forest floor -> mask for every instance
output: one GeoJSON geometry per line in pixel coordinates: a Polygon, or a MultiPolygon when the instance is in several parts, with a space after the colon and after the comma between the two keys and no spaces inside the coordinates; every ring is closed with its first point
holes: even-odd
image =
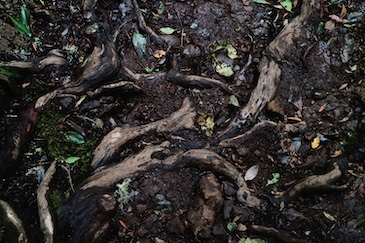
{"type": "MultiPolygon", "coordinates": [[[[273,97],[239,129],[244,136],[231,141],[229,130],[249,100],[259,80],[261,60],[269,53],[268,46],[291,21],[301,14],[301,1],[293,1],[292,11],[285,10],[278,2],[269,0],[270,4],[259,4],[248,0],[208,1],[138,1],[139,7],[147,25],[157,33],[177,42],[172,46],[157,42],[142,29],[132,0],[97,2],[94,11],[99,27],[115,47],[121,64],[142,77],[134,80],[128,78],[122,70],[111,75],[105,82],[132,81],[135,86],[114,88],[99,93],[66,94],[51,100],[34,116],[32,109],[39,97],[77,79],[83,72],[82,66],[96,44],[84,33],[90,24],[82,1],[36,1],[0,0],[0,29],[0,60],[2,64],[17,61],[30,62],[45,57],[50,50],[59,49],[67,61],[67,65],[50,65],[43,69],[8,68],[0,65],[0,145],[3,149],[0,159],[5,160],[14,136],[22,134],[19,158],[13,161],[12,170],[4,172],[0,185],[0,199],[9,203],[21,219],[30,242],[38,242],[43,237],[37,207],[37,190],[44,174],[53,161],[57,161],[57,168],[47,193],[55,229],[54,242],[83,242],[87,240],[106,242],[243,242],[254,239],[258,242],[365,242],[365,135],[365,105],[365,4],[362,0],[321,1],[316,13],[305,22],[304,42],[295,44],[293,54],[278,62],[281,66],[280,81],[273,97]],[[101,171],[131,161],[147,152],[153,150],[150,161],[162,164],[174,156],[194,151],[210,151],[242,173],[250,193],[261,200],[256,208],[237,199],[237,182],[223,170],[194,163],[167,169],[162,166],[153,166],[100,189],[97,200],[87,199],[89,204],[98,203],[104,206],[101,233],[91,233],[83,217],[102,217],[74,211],[84,190],[101,171]],[[194,123],[178,129],[151,129],[124,142],[110,161],[102,158],[97,165],[89,166],[100,155],[109,152],[96,150],[116,128],[127,131],[169,118],[182,107],[186,98],[191,102],[194,123]],[[181,75],[192,75],[217,80],[224,84],[210,87],[175,82],[161,76],[176,68],[181,75]],[[22,5],[30,11],[31,37],[19,33],[8,16],[18,19],[22,5]],[[318,185],[302,185],[311,177],[318,185]],[[337,167],[339,175],[329,179],[337,167]]],[[[0,227],[2,240],[6,243],[6,227],[0,227]]]]}

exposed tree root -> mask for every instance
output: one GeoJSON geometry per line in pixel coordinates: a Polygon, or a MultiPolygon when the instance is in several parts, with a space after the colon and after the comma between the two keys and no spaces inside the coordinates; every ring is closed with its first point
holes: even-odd
{"type": "Polygon", "coordinates": [[[233,94],[233,93],[232,89],[222,82],[218,80],[203,77],[195,75],[182,75],[175,71],[171,71],[166,74],[166,80],[177,85],[179,85],[184,87],[188,87],[209,88],[219,88],[224,92],[228,94],[233,94]]]}
{"type": "Polygon", "coordinates": [[[152,131],[161,132],[169,132],[174,131],[185,128],[194,128],[194,119],[196,115],[195,109],[190,101],[186,98],[184,100],[181,108],[167,118],[141,126],[129,128],[124,128],[118,127],[113,130],[105,136],[101,142],[95,150],[93,159],[91,165],[94,169],[106,163],[116,155],[120,150],[122,145],[129,141],[147,133],[152,131]]]}
{"type": "Polygon", "coordinates": [[[287,203],[291,201],[296,199],[301,193],[313,191],[321,189],[330,189],[332,188],[331,184],[332,184],[336,181],[342,176],[342,172],[337,164],[334,164],[334,169],[327,173],[323,175],[316,175],[310,176],[304,179],[287,190],[281,193],[282,194],[275,199],[279,201],[287,203]]]}
{"type": "Polygon", "coordinates": [[[95,23],[89,26],[85,31],[86,35],[88,35],[94,46],[93,52],[91,54],[84,62],[81,67],[83,71],[78,80],[57,89],[56,90],[44,95],[38,99],[35,105],[35,109],[40,109],[46,105],[51,100],[63,94],[78,94],[86,92],[90,88],[107,80],[119,70],[120,65],[120,61],[113,42],[109,40],[105,32],[108,31],[98,24],[95,23]]]}
{"type": "MultiPolygon", "coordinates": [[[[98,236],[106,234],[101,232],[102,226],[109,225],[107,215],[102,216],[98,204],[102,195],[109,190],[114,187],[115,184],[124,179],[131,178],[135,178],[156,167],[169,170],[192,166],[214,171],[216,173],[222,174],[235,182],[238,188],[237,195],[237,199],[242,203],[248,206],[258,208],[262,201],[250,193],[251,192],[243,178],[242,173],[238,171],[236,167],[214,152],[205,149],[189,150],[185,152],[177,152],[173,155],[163,159],[154,158],[154,154],[158,152],[170,153],[168,146],[170,142],[165,142],[160,145],[147,147],[137,154],[130,157],[114,165],[106,166],[98,168],[81,186],[67,209],[72,215],[66,215],[74,226],[78,226],[74,229],[76,232],[75,239],[84,239],[84,237],[95,237],[94,230],[98,229],[98,236]],[[98,213],[98,218],[93,217],[98,213]]],[[[94,242],[95,238],[88,238],[94,242]]]]}
{"type": "Polygon", "coordinates": [[[0,154],[0,178],[7,176],[12,175],[20,164],[23,153],[25,148],[28,144],[31,137],[35,129],[36,123],[38,117],[37,113],[32,106],[24,111],[15,127],[14,131],[10,134],[6,146],[0,154]]]}
{"type": "Polygon", "coordinates": [[[12,240],[16,239],[18,243],[27,243],[28,239],[21,220],[17,215],[13,208],[6,202],[2,200],[0,200],[0,220],[1,224],[5,228],[1,228],[0,237],[1,235],[0,239],[4,242],[6,241],[4,234],[7,236],[5,237],[12,240]]]}
{"type": "Polygon", "coordinates": [[[159,35],[150,28],[146,23],[143,16],[141,11],[137,2],[137,0],[133,0],[134,7],[135,9],[135,13],[138,19],[139,26],[143,31],[147,33],[154,42],[160,45],[166,44],[173,47],[179,44],[179,38],[176,37],[172,35],[159,35]]]}
{"type": "Polygon", "coordinates": [[[119,94],[120,96],[120,93],[127,92],[141,93],[143,92],[142,88],[141,88],[132,82],[126,81],[119,81],[118,83],[114,83],[106,85],[102,85],[102,86],[93,91],[88,91],[87,94],[88,96],[93,97],[109,92],[113,91],[117,91],[119,94]]]}
{"type": "Polygon", "coordinates": [[[41,228],[43,232],[45,238],[45,242],[49,243],[53,242],[54,232],[54,226],[51,214],[49,209],[49,205],[46,196],[47,193],[49,188],[49,184],[51,181],[56,170],[57,161],[56,160],[52,162],[50,166],[46,172],[44,177],[37,191],[37,202],[41,228]]]}
{"type": "Polygon", "coordinates": [[[68,65],[68,63],[61,51],[56,49],[50,50],[46,57],[38,58],[32,61],[13,61],[6,63],[0,63],[0,67],[2,67],[14,70],[18,70],[24,72],[38,72],[50,66],[52,66],[58,69],[62,68],[68,65]]]}
{"type": "Polygon", "coordinates": [[[280,62],[287,57],[289,57],[292,53],[297,51],[298,43],[301,37],[305,35],[306,22],[308,18],[312,13],[316,7],[315,4],[315,0],[304,0],[301,9],[301,14],[289,23],[269,45],[266,49],[266,54],[260,61],[258,69],[260,73],[258,83],[253,91],[247,104],[240,112],[238,116],[221,135],[221,139],[225,139],[237,135],[242,129],[245,124],[251,119],[255,119],[268,102],[273,99],[280,80],[281,71],[280,62]]]}
{"type": "Polygon", "coordinates": [[[311,241],[295,238],[282,231],[279,230],[272,227],[268,227],[260,225],[250,225],[249,227],[248,225],[248,230],[253,233],[265,235],[269,236],[274,238],[280,242],[291,243],[310,243],[311,241]]]}

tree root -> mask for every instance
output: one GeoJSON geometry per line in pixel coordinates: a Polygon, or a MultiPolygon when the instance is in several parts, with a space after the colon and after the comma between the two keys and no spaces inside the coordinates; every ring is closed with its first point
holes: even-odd
{"type": "Polygon", "coordinates": [[[295,238],[282,231],[279,230],[272,227],[268,227],[260,225],[250,225],[249,227],[248,225],[248,230],[253,233],[258,234],[266,235],[270,237],[272,237],[281,242],[290,243],[310,243],[311,241],[295,238]]]}
{"type": "Polygon", "coordinates": [[[287,190],[283,192],[278,196],[276,197],[274,201],[277,201],[287,203],[291,201],[296,199],[301,193],[313,191],[321,189],[332,189],[331,184],[332,184],[339,179],[342,175],[342,172],[336,162],[334,165],[334,169],[327,173],[323,175],[316,175],[310,176],[304,179],[287,190]]]}
{"type": "Polygon", "coordinates": [[[52,49],[54,50],[49,51],[46,57],[38,58],[32,61],[11,61],[7,63],[0,63],[0,67],[2,67],[23,72],[39,72],[50,66],[55,66],[56,70],[64,67],[68,65],[68,63],[61,51],[56,49],[52,49]]]}
{"type": "Polygon", "coordinates": [[[95,23],[89,26],[85,31],[86,35],[88,35],[94,46],[93,52],[91,54],[84,62],[81,67],[83,70],[81,75],[77,81],[73,82],[44,95],[38,99],[35,105],[35,109],[40,109],[46,105],[51,100],[64,94],[80,94],[85,92],[92,87],[103,82],[111,77],[119,70],[120,64],[119,57],[115,49],[114,43],[109,40],[106,34],[106,30],[98,24],[95,23]]]}
{"type": "Polygon", "coordinates": [[[258,208],[261,204],[261,200],[251,194],[251,192],[243,178],[242,173],[238,171],[236,167],[217,154],[211,151],[203,149],[199,149],[189,150],[185,152],[178,152],[164,159],[153,158],[155,153],[170,153],[169,146],[169,142],[165,142],[156,146],[148,146],[137,154],[127,158],[117,164],[98,168],[80,187],[79,191],[77,191],[69,206],[65,209],[66,215],[66,222],[72,222],[75,232],[75,239],[80,240],[88,240],[95,241],[95,230],[98,230],[97,237],[105,235],[108,229],[109,221],[111,221],[106,214],[100,211],[100,198],[108,191],[114,187],[116,183],[124,179],[131,178],[136,178],[143,175],[145,172],[157,167],[163,169],[172,170],[192,166],[216,172],[224,175],[236,183],[238,187],[237,198],[240,202],[248,206],[258,208]],[[97,219],[93,215],[98,215],[97,219]],[[101,229],[105,230],[104,234],[101,229]]]}
{"type": "Polygon", "coordinates": [[[141,11],[137,2],[137,0],[133,0],[133,4],[135,9],[135,13],[138,19],[139,27],[150,36],[152,40],[156,43],[160,45],[166,44],[169,46],[177,46],[179,43],[180,42],[178,38],[172,35],[159,35],[150,28],[146,23],[143,16],[141,11]]]}
{"type": "Polygon", "coordinates": [[[106,85],[104,85],[98,88],[93,91],[89,91],[88,90],[87,95],[92,98],[108,92],[114,91],[118,91],[119,95],[120,95],[119,91],[128,92],[138,93],[142,93],[143,92],[142,88],[141,88],[132,82],[126,81],[119,81],[118,83],[114,83],[106,85]]]}
{"type": "Polygon", "coordinates": [[[166,75],[166,80],[177,85],[179,85],[184,87],[188,87],[209,88],[219,88],[224,92],[228,94],[233,94],[233,90],[221,81],[209,78],[207,78],[195,75],[182,75],[175,71],[169,71],[166,75]]]}
{"type": "Polygon", "coordinates": [[[273,99],[280,80],[281,70],[279,63],[281,61],[297,50],[297,43],[300,37],[304,34],[306,21],[317,6],[315,6],[315,0],[307,0],[302,2],[301,14],[289,23],[269,45],[266,49],[266,54],[260,61],[258,69],[260,73],[258,83],[253,91],[247,104],[240,112],[238,116],[233,120],[229,126],[220,136],[221,140],[237,135],[242,129],[245,124],[252,119],[255,119],[268,102],[273,99]]]}
{"type": "Polygon", "coordinates": [[[196,115],[195,110],[188,98],[184,99],[184,100],[181,108],[167,118],[141,126],[129,128],[124,128],[118,127],[113,130],[106,135],[98,146],[95,150],[93,159],[90,165],[94,168],[96,168],[107,163],[109,161],[118,153],[123,145],[129,141],[147,133],[152,131],[156,131],[157,133],[164,132],[170,132],[185,128],[194,128],[194,119],[196,115]]]}
{"type": "Polygon", "coordinates": [[[40,221],[41,228],[43,232],[45,238],[45,242],[49,243],[53,242],[54,230],[54,226],[51,214],[50,215],[49,205],[46,196],[46,194],[49,188],[49,184],[51,181],[56,170],[57,161],[56,160],[52,162],[50,166],[46,172],[44,177],[37,191],[37,202],[40,221]]]}
{"type": "Polygon", "coordinates": [[[2,200],[0,200],[0,217],[1,227],[0,238],[1,242],[5,242],[6,240],[4,239],[3,235],[4,233],[9,241],[10,242],[14,242],[25,243],[29,242],[21,220],[17,215],[13,208],[6,202],[2,200]]]}

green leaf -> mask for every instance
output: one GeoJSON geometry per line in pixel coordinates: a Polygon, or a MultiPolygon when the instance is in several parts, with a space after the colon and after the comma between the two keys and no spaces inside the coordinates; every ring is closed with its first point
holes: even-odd
{"type": "Polygon", "coordinates": [[[268,178],[266,186],[268,186],[274,184],[275,184],[279,181],[280,177],[280,173],[272,173],[273,178],[270,180],[268,178]]]}
{"type": "Polygon", "coordinates": [[[255,3],[262,4],[272,4],[264,0],[251,0],[255,3]]]}
{"type": "Polygon", "coordinates": [[[141,57],[146,53],[146,47],[147,41],[145,37],[141,34],[136,32],[133,34],[132,41],[132,42],[134,46],[138,56],[141,57]]]}
{"type": "Polygon", "coordinates": [[[85,142],[85,141],[82,135],[79,134],[75,132],[71,131],[70,131],[65,134],[65,138],[69,141],[77,144],[84,144],[85,142]]]}
{"type": "Polygon", "coordinates": [[[226,77],[231,77],[234,73],[231,67],[225,63],[217,63],[215,67],[218,74],[219,74],[226,77]]]}
{"type": "Polygon", "coordinates": [[[229,58],[233,59],[238,58],[237,52],[235,48],[230,44],[227,44],[225,48],[226,49],[228,53],[227,54],[229,58]]]}
{"type": "Polygon", "coordinates": [[[148,73],[152,73],[154,70],[154,68],[145,67],[145,71],[148,73]]]}
{"type": "Polygon", "coordinates": [[[30,30],[31,29],[29,29],[24,26],[23,26],[21,22],[15,19],[11,16],[9,16],[9,17],[14,25],[15,27],[20,33],[25,34],[29,37],[33,36],[32,35],[32,34],[30,30]]]}
{"type": "Polygon", "coordinates": [[[27,28],[29,27],[30,19],[30,14],[28,10],[23,6],[21,8],[20,21],[23,26],[27,28]]]}
{"type": "Polygon", "coordinates": [[[165,9],[165,7],[163,3],[160,3],[159,8],[157,10],[158,15],[162,15],[164,13],[165,9]]]}
{"type": "Polygon", "coordinates": [[[239,107],[239,105],[240,107],[239,102],[236,96],[235,95],[231,95],[230,98],[230,104],[235,105],[233,106],[239,107]]]}
{"type": "Polygon", "coordinates": [[[230,222],[227,224],[227,228],[230,232],[231,231],[238,226],[237,225],[235,222],[230,222]]]}
{"type": "Polygon", "coordinates": [[[280,4],[286,11],[291,12],[292,12],[292,9],[293,5],[291,0],[283,0],[285,1],[281,1],[280,4]]]}
{"type": "Polygon", "coordinates": [[[80,158],[81,157],[72,156],[70,157],[68,157],[65,162],[68,164],[72,164],[79,160],[80,158]]]}
{"type": "Polygon", "coordinates": [[[165,34],[169,35],[174,33],[175,31],[175,29],[168,27],[164,27],[160,28],[160,31],[164,34],[165,34]]]}

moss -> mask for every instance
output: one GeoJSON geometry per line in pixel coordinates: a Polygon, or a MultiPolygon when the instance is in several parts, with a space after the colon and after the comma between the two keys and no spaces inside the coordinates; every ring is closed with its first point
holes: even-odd
{"type": "Polygon", "coordinates": [[[61,211],[61,207],[62,193],[58,190],[54,190],[49,194],[48,195],[48,199],[50,204],[51,210],[58,216],[56,217],[60,217],[61,211]]]}
{"type": "Polygon", "coordinates": [[[68,157],[79,157],[79,160],[72,164],[74,173],[81,174],[87,173],[89,170],[89,162],[92,156],[92,151],[94,150],[95,146],[93,141],[86,141],[82,144],[76,143],[67,139],[66,136],[67,131],[64,128],[64,116],[61,112],[56,110],[48,109],[43,112],[37,123],[37,135],[43,139],[41,146],[47,152],[49,156],[60,161],[65,162],[68,157]]]}

